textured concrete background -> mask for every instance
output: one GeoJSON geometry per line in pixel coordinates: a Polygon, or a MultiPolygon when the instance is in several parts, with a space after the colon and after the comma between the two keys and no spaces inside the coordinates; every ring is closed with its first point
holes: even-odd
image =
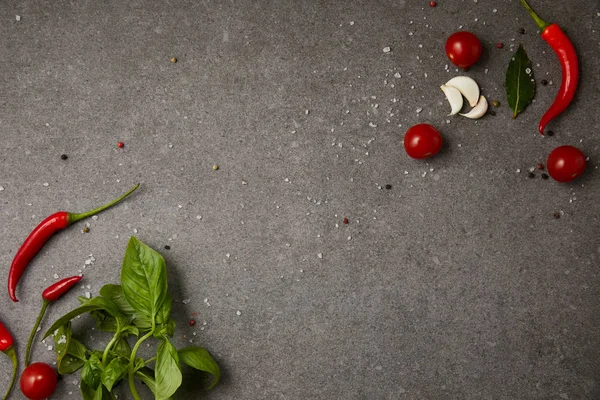
{"type": "MultiPolygon", "coordinates": [[[[6,273],[21,242],[41,219],[59,209],[81,212],[118,195],[139,181],[143,185],[129,200],[91,220],[89,234],[82,234],[83,222],[53,238],[31,265],[18,289],[19,303],[13,305],[4,291],[0,317],[14,332],[21,354],[41,301],[39,293],[58,276],[76,275],[92,253],[96,261],[85,268],[85,285],[51,308],[42,329],[77,303],[75,295],[96,294],[103,283],[116,283],[128,238],[133,234],[165,255],[177,324],[176,346],[193,343],[208,347],[223,369],[222,383],[210,392],[199,392],[196,383],[184,383],[179,399],[600,399],[599,207],[600,183],[597,167],[600,120],[598,116],[600,8],[598,1],[530,0],[543,17],[559,22],[573,39],[581,58],[582,76],[577,98],[567,114],[550,125],[556,135],[543,138],[536,133],[537,122],[553,99],[561,79],[559,64],[517,1],[440,0],[434,9],[425,0],[299,1],[4,1],[0,2],[0,237],[0,264],[6,273]],[[444,39],[460,28],[475,32],[485,45],[482,60],[467,73],[478,81],[485,95],[503,105],[478,122],[452,116],[438,86],[459,72],[445,69],[444,39]],[[535,102],[516,120],[511,119],[503,88],[505,68],[518,43],[523,43],[534,65],[534,77],[554,84],[539,87],[535,102]],[[591,158],[587,174],[571,185],[527,176],[528,171],[560,144],[576,144],[591,158]],[[440,155],[424,163],[407,158],[401,142],[407,128],[422,121],[439,127],[446,143],[440,155]],[[195,328],[186,324],[194,312],[199,313],[195,328]]],[[[90,319],[75,322],[75,335],[100,348],[109,338],[90,330],[90,319]]],[[[55,398],[79,398],[75,376],[62,380],[55,398]]],[[[52,363],[55,353],[38,344],[33,359],[52,363]]],[[[1,358],[0,387],[8,385],[9,361],[1,358]]],[[[123,384],[118,397],[130,398],[123,384]]]]}

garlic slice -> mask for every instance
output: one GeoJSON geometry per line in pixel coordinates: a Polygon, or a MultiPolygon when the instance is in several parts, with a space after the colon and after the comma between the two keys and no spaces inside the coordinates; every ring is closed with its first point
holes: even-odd
{"type": "Polygon", "coordinates": [[[459,114],[462,116],[472,119],[478,119],[484,116],[487,111],[488,107],[488,104],[487,100],[484,96],[480,96],[479,100],[476,105],[469,113],[465,114],[459,114]]]}
{"type": "Polygon", "coordinates": [[[454,87],[468,100],[471,107],[475,107],[479,100],[480,91],[479,87],[475,81],[471,78],[466,76],[458,76],[448,81],[445,85],[446,86],[454,87]]]}
{"type": "Polygon", "coordinates": [[[454,115],[459,113],[463,105],[463,97],[459,90],[453,87],[445,86],[447,85],[443,85],[439,87],[443,91],[451,106],[451,113],[447,115],[454,115]]]}

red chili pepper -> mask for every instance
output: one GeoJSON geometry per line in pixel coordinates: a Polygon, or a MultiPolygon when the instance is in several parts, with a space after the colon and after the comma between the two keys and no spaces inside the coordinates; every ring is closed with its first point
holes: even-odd
{"type": "Polygon", "coordinates": [[[525,0],[520,0],[522,5],[524,6],[535,21],[541,33],[541,37],[547,42],[554,51],[559,59],[562,69],[562,82],[558,93],[552,105],[543,116],[538,127],[540,134],[544,135],[544,129],[548,123],[564,111],[565,111],[573,99],[575,95],[579,79],[579,66],[577,54],[571,41],[558,25],[554,23],[549,23],[541,19],[531,8],[525,0]]]}
{"type": "Polygon", "coordinates": [[[18,301],[15,294],[17,284],[29,263],[53,234],[80,220],[96,214],[118,203],[138,188],[140,184],[137,184],[125,194],[118,198],[108,203],[97,208],[84,213],[73,213],[61,211],[51,215],[41,222],[30,234],[17,252],[11,265],[8,278],[8,290],[10,298],[15,302],[18,301]]]}
{"type": "Polygon", "coordinates": [[[84,275],[79,275],[63,279],[51,285],[43,291],[42,295],[43,301],[43,305],[30,334],[26,349],[25,362],[26,367],[29,365],[30,353],[34,337],[46,311],[50,303],[56,301],[66,293],[82,279],[84,275]]]}
{"type": "Polygon", "coordinates": [[[7,391],[3,399],[5,400],[9,398],[8,397],[14,385],[16,378],[18,366],[18,361],[16,353],[14,346],[14,341],[12,336],[6,327],[0,322],[0,350],[10,358],[12,362],[13,367],[12,376],[11,382],[7,391]]]}

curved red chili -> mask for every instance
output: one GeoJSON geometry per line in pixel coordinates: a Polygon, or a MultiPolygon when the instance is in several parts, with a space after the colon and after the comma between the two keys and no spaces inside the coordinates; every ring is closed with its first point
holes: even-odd
{"type": "Polygon", "coordinates": [[[104,205],[84,213],[71,213],[62,211],[53,214],[44,220],[31,232],[17,252],[11,265],[8,278],[8,292],[10,297],[14,302],[18,301],[15,294],[16,287],[27,266],[53,234],[80,220],[96,214],[118,203],[138,188],[140,184],[137,184],[125,194],[118,198],[104,205]]]}
{"type": "Polygon", "coordinates": [[[0,322],[0,350],[10,358],[12,362],[13,369],[11,382],[7,391],[3,399],[6,400],[11,392],[15,382],[17,373],[18,365],[18,360],[16,354],[14,346],[14,340],[12,336],[6,327],[0,322]]]}
{"type": "Polygon", "coordinates": [[[79,275],[66,278],[53,284],[44,290],[42,294],[43,299],[49,302],[53,302],[57,300],[70,290],[73,286],[83,279],[83,275],[79,275]]]}
{"type": "Polygon", "coordinates": [[[579,79],[579,64],[577,54],[571,41],[558,25],[553,23],[549,23],[541,19],[531,8],[525,0],[520,0],[522,4],[527,10],[535,21],[540,30],[542,39],[544,39],[555,52],[561,64],[562,74],[562,81],[557,95],[553,103],[543,116],[540,121],[538,129],[540,134],[544,135],[544,129],[549,122],[565,111],[574,98],[576,92],[579,79]]]}
{"type": "Polygon", "coordinates": [[[83,275],[79,275],[63,279],[51,285],[43,291],[42,296],[43,300],[43,304],[29,337],[26,349],[25,362],[26,368],[29,364],[31,347],[37,330],[50,303],[56,301],[66,293],[83,278],[83,275]]]}

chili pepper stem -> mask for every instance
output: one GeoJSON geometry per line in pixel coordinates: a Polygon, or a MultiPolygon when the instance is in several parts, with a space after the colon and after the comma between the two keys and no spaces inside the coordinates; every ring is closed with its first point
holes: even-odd
{"type": "Polygon", "coordinates": [[[41,322],[50,303],[49,301],[44,299],[42,307],[31,332],[29,337],[26,349],[25,362],[25,367],[29,366],[31,348],[32,348],[33,341],[37,332],[37,330],[41,322]]]}
{"type": "Polygon", "coordinates": [[[13,368],[12,373],[12,378],[8,389],[3,399],[4,400],[8,399],[16,380],[18,365],[18,361],[14,347],[12,347],[8,349],[3,352],[11,359],[13,368]]]}
{"type": "Polygon", "coordinates": [[[124,194],[118,198],[110,202],[92,210],[82,213],[69,213],[69,225],[88,217],[96,214],[111,207],[124,199],[137,189],[140,185],[138,182],[134,187],[124,194]]]}
{"type": "Polygon", "coordinates": [[[520,1],[523,6],[529,13],[534,20],[540,31],[541,32],[543,32],[547,27],[551,25],[551,24],[539,17],[535,12],[529,5],[526,0],[520,0],[520,1]]]}

